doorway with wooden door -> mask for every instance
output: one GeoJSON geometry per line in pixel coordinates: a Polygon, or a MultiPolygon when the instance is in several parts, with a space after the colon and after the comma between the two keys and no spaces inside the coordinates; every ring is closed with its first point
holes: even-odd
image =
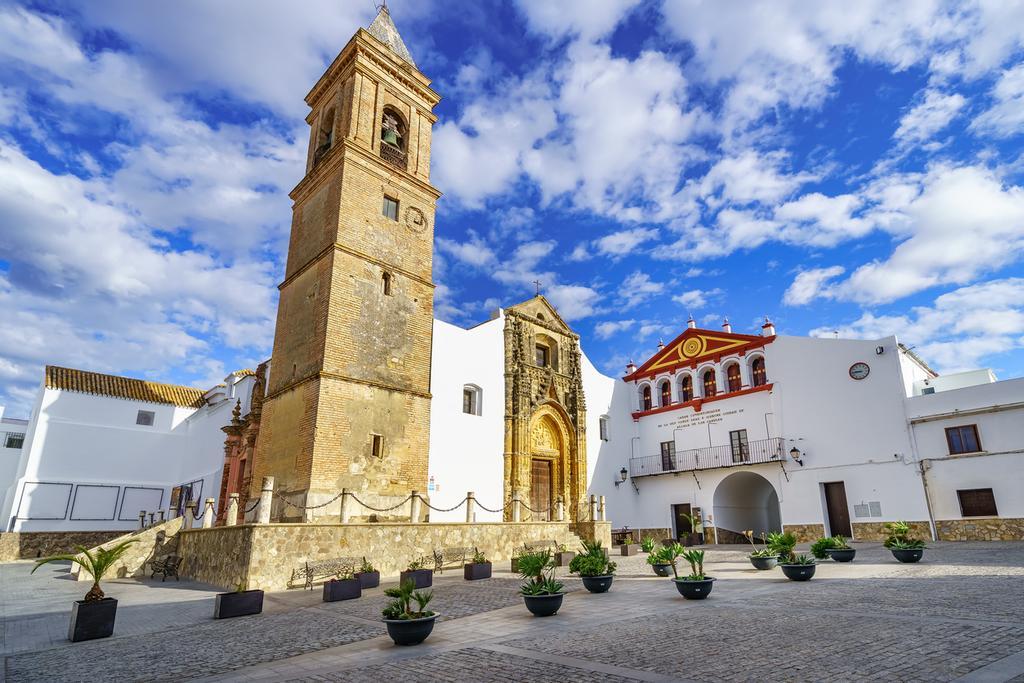
{"type": "Polygon", "coordinates": [[[534,521],[549,521],[552,497],[552,461],[547,459],[533,458],[531,464],[531,477],[530,500],[531,516],[534,521]]]}
{"type": "Polygon", "coordinates": [[[844,482],[829,482],[823,484],[826,512],[829,529],[829,533],[833,536],[843,536],[848,538],[852,537],[852,531],[846,495],[844,482]]]}

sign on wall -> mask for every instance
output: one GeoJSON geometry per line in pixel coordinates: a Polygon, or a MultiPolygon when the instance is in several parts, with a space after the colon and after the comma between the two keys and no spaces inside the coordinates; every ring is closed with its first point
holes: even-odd
{"type": "Polygon", "coordinates": [[[676,428],[680,429],[695,426],[699,426],[720,423],[727,417],[744,413],[744,409],[723,410],[720,408],[713,408],[711,409],[706,409],[700,412],[681,414],[674,419],[657,425],[660,428],[665,427],[676,428]]]}

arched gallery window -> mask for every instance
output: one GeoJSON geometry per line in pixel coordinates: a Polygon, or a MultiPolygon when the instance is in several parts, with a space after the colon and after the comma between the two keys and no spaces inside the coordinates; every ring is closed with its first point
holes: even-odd
{"type": "Polygon", "coordinates": [[[693,400],[694,396],[693,387],[693,381],[691,375],[687,374],[682,377],[680,385],[680,393],[681,401],[685,402],[693,400]]]}
{"type": "Polygon", "coordinates": [[[660,406],[667,406],[671,404],[671,386],[669,380],[664,380],[660,386],[660,406]]]}
{"type": "Polygon", "coordinates": [[[641,400],[640,402],[642,410],[652,410],[652,398],[650,385],[645,384],[641,390],[641,400]]]}
{"type": "Polygon", "coordinates": [[[710,368],[703,373],[703,385],[704,391],[703,396],[706,398],[715,397],[717,390],[715,372],[714,368],[710,368]]]}
{"type": "Polygon", "coordinates": [[[742,384],[740,368],[738,363],[731,363],[727,369],[727,377],[728,391],[733,392],[740,391],[742,384]]]}
{"type": "Polygon", "coordinates": [[[751,368],[752,372],[752,383],[754,387],[762,386],[767,383],[765,361],[763,357],[754,358],[751,368]]]}

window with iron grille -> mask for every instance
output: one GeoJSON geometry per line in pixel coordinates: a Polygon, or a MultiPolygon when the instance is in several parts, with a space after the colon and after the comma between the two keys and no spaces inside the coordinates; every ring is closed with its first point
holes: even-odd
{"type": "Polygon", "coordinates": [[[391,220],[397,221],[399,212],[399,203],[397,199],[385,195],[383,199],[383,207],[382,211],[383,215],[391,220]]]}
{"type": "Polygon", "coordinates": [[[143,426],[153,426],[155,419],[155,413],[152,411],[139,410],[137,414],[136,424],[143,426]]]}
{"type": "Polygon", "coordinates": [[[732,458],[733,463],[745,462],[749,462],[750,458],[748,439],[746,430],[737,430],[729,432],[732,458]]]}
{"type": "Polygon", "coordinates": [[[951,454],[971,453],[981,451],[980,441],[976,424],[967,425],[947,428],[945,430],[949,452],[951,454]]]}
{"type": "Polygon", "coordinates": [[[676,469],[676,455],[675,442],[673,441],[662,442],[660,445],[661,449],[662,471],[671,471],[676,469]]]}
{"type": "Polygon", "coordinates": [[[22,448],[24,439],[24,433],[10,432],[6,432],[4,443],[5,448],[18,449],[22,448]]]}
{"type": "Polygon", "coordinates": [[[996,505],[994,498],[993,491],[990,487],[983,489],[958,490],[957,493],[963,517],[994,517],[998,516],[996,505]]]}

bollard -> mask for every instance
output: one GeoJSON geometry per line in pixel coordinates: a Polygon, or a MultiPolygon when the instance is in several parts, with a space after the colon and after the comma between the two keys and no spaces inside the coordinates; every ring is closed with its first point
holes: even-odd
{"type": "Polygon", "coordinates": [[[589,503],[590,505],[590,521],[597,521],[597,500],[595,495],[591,494],[589,503]]]}
{"type": "Polygon", "coordinates": [[[340,511],[340,521],[343,525],[349,523],[350,514],[349,497],[349,490],[343,487],[342,491],[340,511]]]}
{"type": "Polygon", "coordinates": [[[190,498],[186,503],[183,509],[183,514],[184,520],[182,529],[190,529],[193,527],[194,517],[194,503],[190,498]]]}
{"type": "Polygon", "coordinates": [[[512,497],[512,522],[521,522],[521,513],[519,495],[518,491],[514,491],[512,497]]]}
{"type": "Polygon", "coordinates": [[[414,524],[419,523],[419,518],[421,506],[421,500],[419,496],[419,492],[415,490],[411,491],[410,523],[414,524]]]}
{"type": "Polygon", "coordinates": [[[146,511],[140,511],[139,514],[140,530],[146,528],[145,520],[146,518],[146,511]]]}
{"type": "Polygon", "coordinates": [[[202,519],[202,528],[207,529],[212,527],[215,514],[214,510],[215,502],[215,498],[206,498],[202,519]]]}
{"type": "Polygon", "coordinates": [[[466,501],[467,505],[466,516],[466,522],[471,523],[475,521],[475,493],[471,491],[467,493],[466,501]]]}
{"type": "Polygon", "coordinates": [[[165,511],[162,509],[158,511],[158,523],[163,524],[166,520],[165,515],[165,511]]]}
{"type": "Polygon", "coordinates": [[[606,521],[606,509],[605,496],[601,495],[599,498],[599,518],[602,522],[606,521]]]}
{"type": "Polygon", "coordinates": [[[257,524],[267,524],[270,522],[272,499],[274,484],[274,477],[268,476],[263,478],[262,487],[258,507],[258,511],[257,524]]]}
{"type": "Polygon", "coordinates": [[[178,512],[176,507],[172,505],[168,510],[167,519],[172,520],[178,516],[178,512]]]}
{"type": "Polygon", "coordinates": [[[229,500],[225,525],[228,526],[234,526],[237,524],[237,520],[239,507],[239,493],[231,493],[229,496],[229,500]]]}
{"type": "Polygon", "coordinates": [[[556,502],[555,514],[557,522],[564,522],[565,513],[564,510],[564,503],[563,498],[559,497],[556,502]]]}

